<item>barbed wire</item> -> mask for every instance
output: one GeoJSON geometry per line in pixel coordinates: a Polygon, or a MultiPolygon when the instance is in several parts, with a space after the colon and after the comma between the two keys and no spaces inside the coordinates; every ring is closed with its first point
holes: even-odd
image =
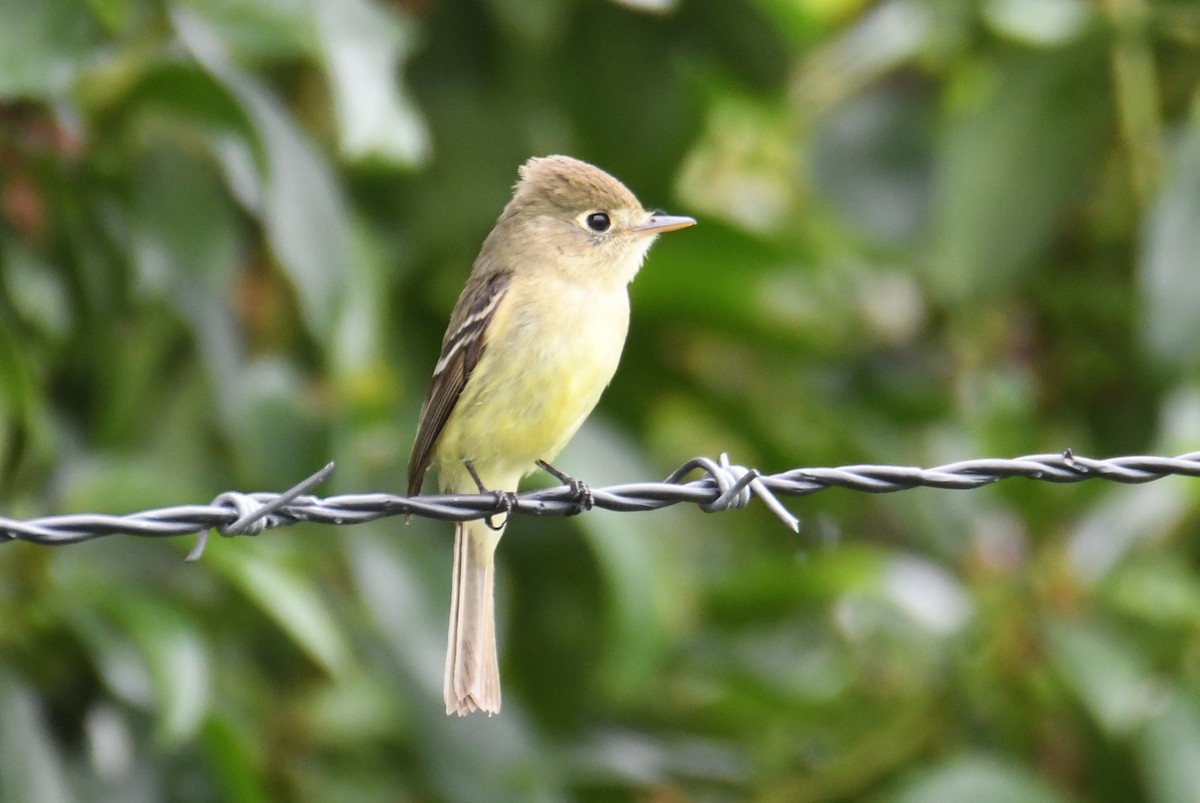
{"type": "Polygon", "coordinates": [[[200,536],[188,559],[200,558],[211,530],[225,536],[250,535],[303,522],[331,525],[359,524],[396,516],[416,516],[455,521],[486,519],[502,514],[573,515],[594,507],[617,512],[648,511],[683,503],[694,504],[708,513],[743,507],[756,497],[793,531],[799,533],[800,521],[779,500],[779,496],[804,497],[835,487],[867,493],[892,493],[919,487],[965,490],[1016,477],[1061,484],[1097,479],[1135,485],[1174,475],[1200,477],[1200,451],[1174,457],[1128,456],[1099,460],[1066,452],[1032,455],[1011,459],[973,459],[930,468],[878,465],[852,465],[833,468],[799,468],[771,475],[731,463],[724,453],[717,461],[704,457],[692,458],[660,482],[638,482],[595,489],[574,483],[520,493],[439,494],[407,497],[383,493],[350,494],[321,498],[307,493],[331,475],[333,462],[284,493],[225,492],[206,505],[180,505],[124,515],[74,514],[43,517],[24,521],[0,517],[0,541],[22,541],[51,546],[73,544],[115,534],[151,537],[200,536]],[[699,470],[705,476],[691,480],[685,479],[699,470]]]}

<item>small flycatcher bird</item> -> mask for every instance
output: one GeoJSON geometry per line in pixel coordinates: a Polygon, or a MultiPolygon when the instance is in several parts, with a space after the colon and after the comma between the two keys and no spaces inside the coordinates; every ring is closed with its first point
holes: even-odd
{"type": "MultiPolygon", "coordinates": [[[[693,218],[647,212],[623,184],[597,167],[564,155],[532,158],[521,167],[512,197],[485,241],[450,318],[423,407],[408,472],[408,495],[419,494],[426,469],[435,465],[442,493],[515,492],[520,478],[532,472],[539,461],[552,461],[589,415],[616,370],[629,325],[628,287],[658,234],[694,225],[693,218]]],[[[453,583],[444,689],[447,714],[499,713],[501,697],[493,608],[494,552],[507,522],[476,520],[456,524],[453,563],[453,583]]]]}

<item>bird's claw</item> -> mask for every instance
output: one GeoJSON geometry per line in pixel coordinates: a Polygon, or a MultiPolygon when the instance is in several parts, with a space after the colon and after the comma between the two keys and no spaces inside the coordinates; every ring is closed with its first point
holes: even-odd
{"type": "Polygon", "coordinates": [[[571,488],[573,508],[566,515],[571,516],[578,515],[591,509],[594,505],[594,495],[589,485],[585,482],[569,475],[559,470],[544,460],[538,460],[537,465],[563,483],[571,488]]]}
{"type": "Polygon", "coordinates": [[[492,490],[485,487],[474,466],[473,461],[464,459],[464,465],[477,487],[480,494],[492,494],[495,498],[495,506],[501,509],[494,513],[490,514],[483,518],[483,524],[493,531],[502,531],[506,525],[508,517],[517,505],[518,499],[516,492],[508,491],[492,490]],[[504,514],[504,522],[498,525],[493,521],[494,517],[500,513],[504,514]]]}

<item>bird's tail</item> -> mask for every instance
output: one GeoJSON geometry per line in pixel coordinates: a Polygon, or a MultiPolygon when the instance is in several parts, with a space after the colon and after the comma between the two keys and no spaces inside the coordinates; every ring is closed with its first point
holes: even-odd
{"type": "Polygon", "coordinates": [[[494,623],[494,552],[502,531],[492,531],[482,520],[456,523],[453,565],[452,596],[444,686],[444,692],[447,714],[466,715],[478,709],[494,715],[500,711],[501,693],[494,623]]]}

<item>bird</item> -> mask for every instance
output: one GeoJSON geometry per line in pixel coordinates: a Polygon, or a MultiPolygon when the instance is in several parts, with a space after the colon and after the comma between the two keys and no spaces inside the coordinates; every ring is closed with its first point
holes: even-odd
{"type": "MultiPolygon", "coordinates": [[[[441,493],[516,492],[520,480],[540,466],[586,493],[586,487],[554,468],[552,462],[590,414],[615,373],[627,335],[630,310],[628,288],[659,234],[695,225],[692,217],[666,215],[646,210],[631,191],[604,170],[568,155],[533,156],[520,167],[512,196],[482,246],[451,315],[422,408],[408,468],[408,495],[419,495],[427,469],[436,468],[441,493]]],[[[495,551],[508,521],[497,517],[457,523],[455,527],[450,618],[443,692],[447,715],[501,711],[501,691],[494,616],[495,551]]]]}

